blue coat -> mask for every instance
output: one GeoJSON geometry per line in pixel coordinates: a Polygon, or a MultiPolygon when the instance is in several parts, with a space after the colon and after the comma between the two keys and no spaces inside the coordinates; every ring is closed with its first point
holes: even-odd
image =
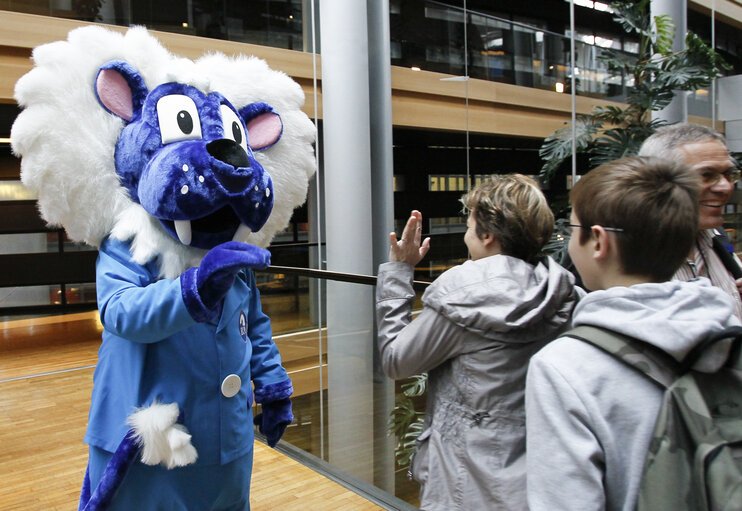
{"type": "Polygon", "coordinates": [[[198,465],[226,464],[250,452],[254,441],[251,407],[253,401],[251,380],[258,388],[288,380],[272,336],[269,318],[262,312],[259,295],[252,272],[241,273],[226,296],[218,323],[198,323],[188,313],[182,297],[180,279],[158,279],[158,266],[154,261],[142,266],[131,260],[128,243],[108,239],[101,246],[96,268],[98,304],[104,331],[95,374],[88,428],[85,439],[88,444],[113,453],[129,428],[125,421],[131,413],[156,401],[165,404],[177,402],[181,412],[180,421],[192,436],[192,443],[198,452],[198,465]],[[230,375],[238,375],[242,383],[236,395],[227,398],[222,391],[222,382],[230,375]]]}

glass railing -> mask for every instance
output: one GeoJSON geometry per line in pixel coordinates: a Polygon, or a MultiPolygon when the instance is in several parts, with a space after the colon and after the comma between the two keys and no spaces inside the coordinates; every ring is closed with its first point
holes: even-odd
{"type": "MultiPolygon", "coordinates": [[[[572,74],[570,56],[570,38],[539,28],[452,6],[440,2],[421,0],[406,0],[394,3],[395,7],[391,11],[391,46],[392,64],[457,75],[466,75],[476,78],[566,93],[570,92],[572,74]]],[[[625,87],[629,85],[622,76],[613,76],[598,58],[605,49],[599,45],[575,41],[575,81],[578,94],[619,100],[625,96],[625,87]]],[[[619,40],[600,40],[601,45],[621,49],[619,40]]]]}
{"type": "Polygon", "coordinates": [[[120,26],[143,25],[151,29],[182,34],[235,41],[302,51],[304,38],[302,24],[303,0],[284,0],[280,2],[269,0],[252,0],[248,2],[236,2],[225,0],[190,0],[186,2],[165,2],[154,0],[142,0],[91,2],[26,0],[20,1],[9,0],[1,3],[0,8],[5,10],[80,20],[120,26]]]}
{"type": "MultiPolygon", "coordinates": [[[[414,509],[418,504],[419,485],[407,477],[407,466],[397,464],[395,455],[396,439],[390,435],[389,418],[402,382],[394,382],[383,375],[377,361],[374,325],[374,277],[343,274],[307,269],[273,267],[256,273],[261,285],[262,308],[271,318],[275,340],[294,387],[293,405],[294,421],[287,429],[279,449],[388,509],[414,509]],[[271,280],[282,285],[270,285],[271,280]]],[[[415,282],[419,293],[427,283],[415,282]]],[[[423,401],[419,411],[425,411],[423,401]]]]}
{"type": "MultiPolygon", "coordinates": [[[[571,88],[570,39],[562,34],[473,11],[430,0],[398,0],[390,2],[391,63],[396,65],[470,77],[554,91],[569,93],[571,88]]],[[[1,7],[6,10],[68,18],[121,26],[142,25],[158,30],[302,51],[311,50],[310,22],[311,2],[300,0],[243,2],[192,0],[188,2],[159,2],[152,0],[129,2],[79,2],[17,1],[10,0],[1,7]]],[[[630,49],[632,44],[604,38],[589,44],[581,40],[575,42],[575,81],[577,94],[617,100],[625,97],[625,87],[632,85],[621,76],[613,76],[598,58],[606,46],[620,50],[630,49]]]]}

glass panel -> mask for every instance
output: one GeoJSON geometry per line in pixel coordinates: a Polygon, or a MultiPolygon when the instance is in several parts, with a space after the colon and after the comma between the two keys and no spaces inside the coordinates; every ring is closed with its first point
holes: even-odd
{"type": "MultiPolygon", "coordinates": [[[[412,0],[401,3],[391,14],[392,64],[457,75],[467,74],[471,77],[569,93],[571,77],[569,47],[569,37],[548,31],[541,27],[502,19],[483,13],[467,11],[465,20],[463,9],[431,1],[412,0]]],[[[610,78],[606,67],[597,59],[605,47],[621,51],[623,42],[619,38],[604,34],[577,33],[575,75],[578,94],[616,99],[621,99],[625,94],[621,77],[610,78]]]]}
{"type": "Polygon", "coordinates": [[[709,88],[701,89],[688,93],[687,100],[687,112],[689,116],[697,116],[709,118],[712,118],[712,108],[711,93],[709,88]]]}
{"type": "MultiPolygon", "coordinates": [[[[418,484],[407,479],[406,468],[397,465],[395,459],[396,440],[388,435],[388,420],[403,381],[395,382],[385,377],[376,365],[373,310],[374,286],[275,274],[272,279],[266,279],[267,273],[257,272],[264,311],[271,317],[275,341],[294,385],[293,410],[295,418],[283,437],[284,441],[330,463],[334,469],[354,476],[417,506],[418,484]],[[318,319],[326,315],[327,321],[318,319]]],[[[424,397],[415,400],[416,409],[422,413],[425,408],[424,397]]],[[[418,293],[415,308],[421,307],[418,293]]]]}
{"type": "MultiPolygon", "coordinates": [[[[95,283],[69,283],[65,285],[65,292],[66,304],[97,303],[97,298],[95,283]]],[[[61,299],[57,299],[52,303],[61,304],[61,299]]],[[[60,289],[59,295],[61,295],[61,291],[60,289]]]]}
{"type": "Polygon", "coordinates": [[[30,190],[23,186],[20,180],[9,180],[7,181],[0,181],[0,201],[34,200],[36,199],[36,195],[30,190]]]}
{"type": "Polygon", "coordinates": [[[84,2],[65,0],[34,0],[12,1],[3,2],[2,8],[6,10],[125,26],[142,25],[152,29],[220,39],[224,39],[268,46],[299,50],[303,50],[302,11],[302,0],[273,1],[269,0],[256,1],[222,0],[218,1],[192,0],[185,2],[178,0],[126,0],[110,2],[84,2]]]}
{"type": "Polygon", "coordinates": [[[56,303],[60,300],[61,292],[59,286],[27,286],[25,287],[16,287],[0,288],[0,308],[11,307],[34,306],[42,306],[56,303]]]}
{"type": "MultiPolygon", "coordinates": [[[[32,233],[30,234],[4,234],[0,235],[0,254],[19,254],[30,253],[47,252],[47,233],[32,233]]],[[[57,252],[56,247],[53,251],[57,252]]]]}

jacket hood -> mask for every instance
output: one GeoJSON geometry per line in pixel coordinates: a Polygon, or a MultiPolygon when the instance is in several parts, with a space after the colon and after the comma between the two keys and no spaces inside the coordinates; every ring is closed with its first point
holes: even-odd
{"type": "Polygon", "coordinates": [[[507,342],[531,342],[535,328],[545,335],[552,331],[556,334],[568,324],[573,309],[578,299],[573,276],[549,257],[534,265],[506,255],[496,255],[473,261],[468,261],[445,272],[436,279],[423,295],[423,303],[456,324],[486,338],[499,339],[508,333],[507,342]]]}
{"type": "MultiPolygon", "coordinates": [[[[699,278],[688,282],[672,281],[661,283],[638,284],[630,287],[617,287],[590,293],[575,307],[573,325],[591,325],[603,327],[648,343],[661,349],[680,362],[694,347],[711,332],[741,324],[735,315],[733,301],[723,290],[712,286],[707,278],[699,278]]],[[[712,372],[718,370],[725,361],[729,350],[729,343],[725,341],[706,351],[694,368],[699,371],[712,372]]]]}

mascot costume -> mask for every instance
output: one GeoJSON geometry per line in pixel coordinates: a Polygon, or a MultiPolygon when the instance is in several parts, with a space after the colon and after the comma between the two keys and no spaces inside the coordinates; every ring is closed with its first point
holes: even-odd
{"type": "Polygon", "coordinates": [[[133,509],[248,510],[255,422],[273,447],[293,419],[289,397],[294,390],[272,339],[270,319],[263,313],[252,270],[267,267],[271,254],[265,249],[276,232],[286,228],[295,207],[304,202],[309,178],[315,170],[313,122],[300,110],[305,98],[299,84],[253,57],[210,54],[194,61],[173,56],[141,26],[122,34],[95,25],[71,31],[67,40],[40,46],[33,51],[34,68],[17,82],[15,96],[22,110],[12,128],[13,151],[21,158],[21,181],[37,194],[41,215],[49,224],[64,227],[70,238],[99,248],[96,273],[98,307],[104,330],[96,368],[85,442],[89,445],[89,458],[79,510],[133,509]],[[262,404],[262,413],[252,419],[252,401],[262,404]]]}

